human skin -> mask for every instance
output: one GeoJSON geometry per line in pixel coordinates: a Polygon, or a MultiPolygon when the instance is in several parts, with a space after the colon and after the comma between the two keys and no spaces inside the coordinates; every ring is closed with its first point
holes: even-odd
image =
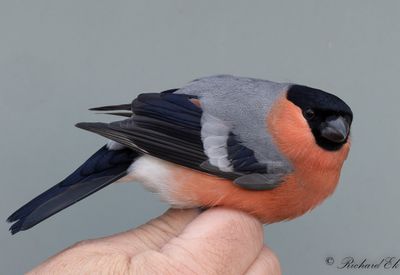
{"type": "Polygon", "coordinates": [[[276,275],[281,273],[278,259],[270,249],[263,244],[263,228],[261,223],[253,217],[245,213],[225,208],[215,208],[202,212],[194,209],[188,210],[181,210],[171,209],[162,215],[135,229],[107,237],[79,242],[50,258],[32,270],[27,274],[231,274],[261,274],[276,275]]]}

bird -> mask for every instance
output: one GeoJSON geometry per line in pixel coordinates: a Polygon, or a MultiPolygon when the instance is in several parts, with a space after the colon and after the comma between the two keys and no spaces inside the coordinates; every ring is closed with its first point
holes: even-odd
{"type": "Polygon", "coordinates": [[[341,98],[324,91],[299,84],[274,82],[261,79],[228,75],[213,75],[192,80],[180,88],[166,90],[158,93],[140,93],[131,103],[98,107],[89,110],[124,117],[112,123],[92,122],[82,122],[75,125],[80,128],[107,138],[107,143],[71,174],[63,180],[27,203],[8,217],[7,222],[13,223],[10,228],[12,234],[28,229],[57,213],[114,182],[138,182],[175,208],[195,208],[206,209],[219,206],[236,209],[250,214],[267,224],[294,219],[312,210],[333,193],[338,183],[343,164],[347,157],[351,146],[350,130],[353,119],[352,110],[341,98]]]}

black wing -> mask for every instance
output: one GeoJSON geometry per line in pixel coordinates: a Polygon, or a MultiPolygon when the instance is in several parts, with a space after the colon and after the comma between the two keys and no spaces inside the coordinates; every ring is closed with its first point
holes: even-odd
{"type": "MultiPolygon", "coordinates": [[[[132,102],[131,109],[133,113],[131,118],[121,121],[110,123],[78,123],[77,127],[96,133],[143,153],[184,166],[221,177],[231,179],[240,186],[249,189],[270,189],[274,187],[280,182],[280,178],[274,178],[271,174],[266,178],[267,168],[266,164],[259,163],[255,157],[253,151],[241,144],[240,139],[231,132],[227,138],[226,149],[231,166],[231,171],[225,172],[210,164],[209,159],[204,151],[201,135],[201,119],[203,111],[200,107],[191,102],[197,97],[181,94],[174,94],[175,89],[160,93],[141,94],[132,102]]],[[[128,105],[116,105],[95,108],[95,110],[115,111],[121,106],[126,110],[128,105]]]]}

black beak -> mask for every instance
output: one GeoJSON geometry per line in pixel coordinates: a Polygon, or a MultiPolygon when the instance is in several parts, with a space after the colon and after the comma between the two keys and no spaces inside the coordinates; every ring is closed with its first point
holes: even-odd
{"type": "Polygon", "coordinates": [[[346,119],[341,116],[329,116],[324,123],[322,123],[321,135],[325,138],[331,141],[336,143],[340,143],[344,142],[347,138],[349,133],[349,128],[350,130],[349,124],[346,120],[346,119]]]}

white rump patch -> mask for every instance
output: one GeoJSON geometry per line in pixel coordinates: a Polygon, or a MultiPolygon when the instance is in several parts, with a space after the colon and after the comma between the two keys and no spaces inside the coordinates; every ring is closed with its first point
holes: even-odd
{"type": "Polygon", "coordinates": [[[148,155],[144,155],[134,161],[128,169],[128,175],[121,179],[123,182],[130,181],[137,181],[141,183],[146,189],[159,195],[161,200],[162,200],[177,208],[181,208],[194,207],[189,202],[183,201],[178,201],[173,197],[175,180],[171,175],[170,169],[173,169],[174,164],[169,163],[160,159],[148,155]]]}
{"type": "Polygon", "coordinates": [[[168,169],[168,163],[152,156],[144,155],[133,162],[131,166],[128,168],[129,176],[133,176],[135,180],[142,182],[146,188],[150,191],[160,193],[160,191],[166,188],[171,179],[169,170],[168,169]]]}

